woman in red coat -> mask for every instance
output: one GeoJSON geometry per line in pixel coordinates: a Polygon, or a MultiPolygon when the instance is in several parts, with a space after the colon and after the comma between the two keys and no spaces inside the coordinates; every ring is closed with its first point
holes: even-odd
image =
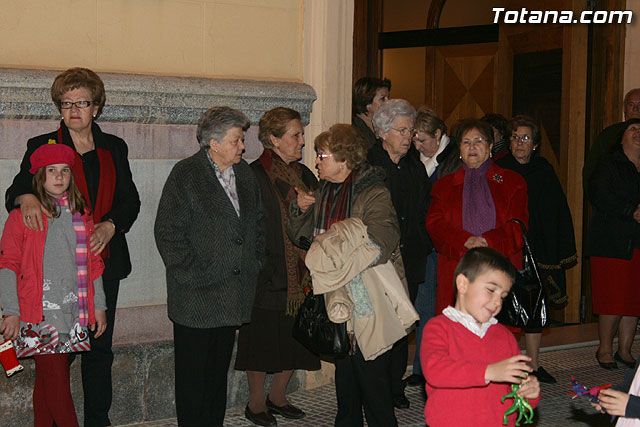
{"type": "Polygon", "coordinates": [[[458,262],[467,250],[474,247],[486,246],[496,249],[511,260],[516,267],[521,267],[523,241],[520,226],[509,219],[517,218],[528,224],[527,187],[523,178],[515,172],[496,166],[491,159],[491,151],[493,144],[493,133],[489,125],[476,119],[465,119],[456,128],[456,140],[460,148],[460,155],[463,165],[456,173],[447,175],[438,180],[432,190],[432,198],[425,225],[438,253],[436,304],[436,315],[454,302],[453,273],[458,262]]]}

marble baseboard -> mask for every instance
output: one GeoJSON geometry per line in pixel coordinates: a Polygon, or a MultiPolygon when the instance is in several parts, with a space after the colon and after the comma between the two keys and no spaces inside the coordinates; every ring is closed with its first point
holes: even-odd
{"type": "MultiPolygon", "coordinates": [[[[113,425],[123,425],[148,421],[175,418],[174,365],[173,343],[169,340],[151,343],[114,346],[113,383],[113,400],[110,416],[113,425]]],[[[25,426],[33,424],[32,392],[35,379],[34,359],[22,359],[25,370],[9,378],[0,378],[0,426],[25,426]]],[[[233,370],[236,348],[234,352],[228,376],[227,409],[235,409],[244,407],[248,401],[248,386],[245,372],[233,370]]],[[[295,371],[287,389],[287,394],[300,390],[317,387],[327,384],[333,376],[333,365],[323,363],[323,370],[315,372],[295,371]]],[[[82,386],[80,371],[80,356],[71,364],[71,389],[81,426],[83,414],[82,386]]],[[[272,381],[269,375],[264,388],[268,390],[272,381]]]]}

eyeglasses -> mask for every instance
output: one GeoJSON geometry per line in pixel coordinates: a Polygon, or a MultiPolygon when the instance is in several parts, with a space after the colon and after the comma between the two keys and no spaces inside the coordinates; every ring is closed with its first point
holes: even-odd
{"type": "Polygon", "coordinates": [[[79,101],[73,102],[67,101],[64,101],[60,102],[60,108],[63,109],[69,109],[73,107],[80,108],[78,109],[83,109],[88,107],[92,105],[94,103],[91,101],[79,101]]]}
{"type": "Polygon", "coordinates": [[[332,153],[317,153],[316,156],[317,159],[319,159],[319,161],[322,161],[327,158],[332,156],[334,154],[332,153]]]}
{"type": "Polygon", "coordinates": [[[400,135],[405,136],[409,135],[413,135],[414,131],[414,129],[412,128],[403,128],[399,129],[395,128],[391,128],[394,130],[400,134],[400,135]]]}
{"type": "Polygon", "coordinates": [[[462,140],[462,144],[467,145],[473,144],[474,145],[487,143],[487,141],[486,139],[482,137],[477,137],[479,138],[470,139],[466,139],[462,140]]]}
{"type": "Polygon", "coordinates": [[[511,141],[516,142],[522,141],[523,143],[527,143],[532,141],[532,138],[528,135],[523,135],[522,137],[516,134],[513,134],[511,137],[511,141]]]}

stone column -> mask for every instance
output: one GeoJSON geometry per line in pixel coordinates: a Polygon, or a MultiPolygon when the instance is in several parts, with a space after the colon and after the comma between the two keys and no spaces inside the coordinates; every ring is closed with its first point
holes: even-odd
{"type": "Polygon", "coordinates": [[[314,105],[309,124],[306,129],[306,148],[303,159],[305,164],[315,171],[315,153],[313,149],[313,140],[320,133],[335,123],[351,123],[352,74],[353,52],[353,24],[354,0],[305,0],[305,6],[303,37],[303,81],[315,89],[318,98],[314,105]]]}

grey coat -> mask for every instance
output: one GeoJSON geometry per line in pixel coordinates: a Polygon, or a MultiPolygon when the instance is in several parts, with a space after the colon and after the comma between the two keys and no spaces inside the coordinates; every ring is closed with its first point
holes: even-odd
{"type": "Polygon", "coordinates": [[[156,243],[166,268],[168,315],[174,323],[193,328],[209,328],[240,325],[249,322],[255,294],[258,274],[264,262],[264,214],[259,189],[254,175],[249,166],[244,160],[233,166],[240,206],[240,217],[237,216],[232,204],[220,183],[207,157],[205,149],[201,149],[198,153],[177,163],[166,181],[159,204],[154,231],[156,243]]]}

